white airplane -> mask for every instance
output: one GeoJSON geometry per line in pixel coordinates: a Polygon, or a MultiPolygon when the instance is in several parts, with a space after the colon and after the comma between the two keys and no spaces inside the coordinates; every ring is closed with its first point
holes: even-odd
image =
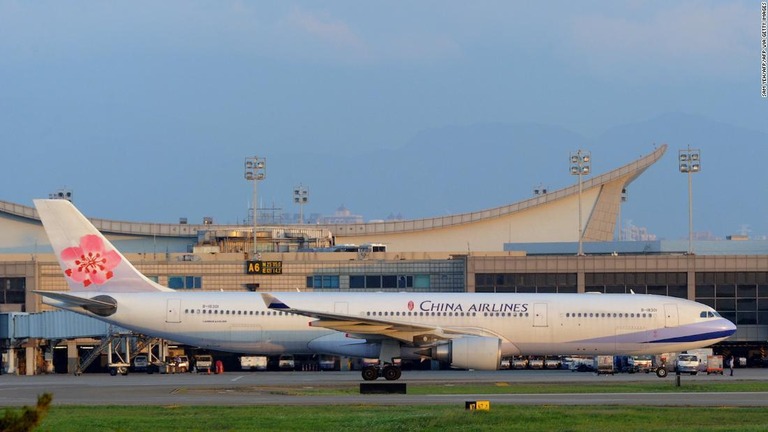
{"type": "Polygon", "coordinates": [[[374,380],[381,376],[393,381],[401,376],[397,359],[416,358],[443,360],[458,368],[498,370],[501,358],[516,355],[632,355],[676,352],[708,346],[732,336],[737,328],[708,306],[684,299],[653,295],[421,293],[215,292],[179,292],[157,284],[140,273],[68,200],[35,200],[35,205],[69,286],[69,292],[36,291],[46,304],[80,313],[147,335],[204,348],[248,354],[324,354],[381,359],[381,366],[364,368],[363,379],[374,380]]]}

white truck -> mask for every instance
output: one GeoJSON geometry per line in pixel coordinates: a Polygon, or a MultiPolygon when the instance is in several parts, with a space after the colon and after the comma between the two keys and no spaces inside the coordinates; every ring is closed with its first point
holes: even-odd
{"type": "Polygon", "coordinates": [[[677,356],[676,364],[676,368],[677,372],[682,373],[689,373],[692,375],[696,375],[702,362],[696,354],[681,354],[677,356]]]}
{"type": "Polygon", "coordinates": [[[250,370],[263,371],[267,369],[268,362],[268,358],[265,356],[241,356],[240,361],[242,370],[250,370]]]}

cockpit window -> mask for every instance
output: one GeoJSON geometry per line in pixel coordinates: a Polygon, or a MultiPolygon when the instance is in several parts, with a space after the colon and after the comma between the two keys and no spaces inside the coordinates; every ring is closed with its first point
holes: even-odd
{"type": "Polygon", "coordinates": [[[703,311],[700,313],[700,317],[703,318],[720,318],[721,316],[718,312],[714,311],[703,311]]]}

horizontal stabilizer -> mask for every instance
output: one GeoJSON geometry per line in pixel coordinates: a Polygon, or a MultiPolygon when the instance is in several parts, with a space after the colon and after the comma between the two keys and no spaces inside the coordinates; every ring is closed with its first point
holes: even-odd
{"type": "Polygon", "coordinates": [[[53,299],[62,304],[56,306],[71,308],[76,307],[80,307],[86,310],[101,316],[108,316],[114,313],[118,307],[115,299],[106,295],[100,295],[93,298],[82,297],[61,292],[44,291],[36,290],[33,292],[47,298],[53,299]]]}

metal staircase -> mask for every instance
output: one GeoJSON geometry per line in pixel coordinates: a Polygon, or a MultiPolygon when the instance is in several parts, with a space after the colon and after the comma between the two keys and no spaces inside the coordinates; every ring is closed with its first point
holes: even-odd
{"type": "Polygon", "coordinates": [[[139,353],[146,348],[151,346],[156,343],[157,339],[145,335],[135,334],[131,332],[111,332],[102,339],[98,347],[92,350],[80,363],[75,371],[75,375],[80,375],[98,358],[104,353],[107,353],[111,364],[112,362],[112,357],[115,356],[119,359],[121,365],[130,365],[133,356],[139,353]]]}

